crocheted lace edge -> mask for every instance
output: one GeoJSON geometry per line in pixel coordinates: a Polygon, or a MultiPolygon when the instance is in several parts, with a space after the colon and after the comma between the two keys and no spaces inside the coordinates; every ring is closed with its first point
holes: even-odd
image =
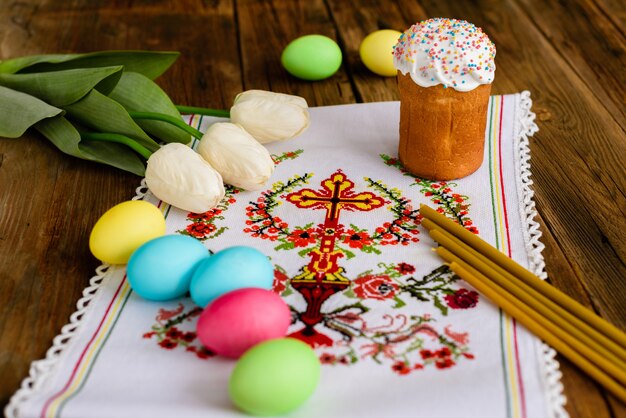
{"type": "MultiPolygon", "coordinates": [[[[542,252],[545,247],[540,240],[541,236],[540,225],[535,219],[538,215],[533,198],[534,194],[532,187],[529,140],[539,129],[535,122],[536,115],[532,111],[532,101],[530,92],[524,91],[518,95],[517,112],[522,112],[515,117],[515,142],[514,151],[516,155],[516,173],[518,197],[522,199],[522,203],[519,207],[521,219],[524,226],[523,233],[529,265],[529,270],[542,279],[546,279],[545,263],[542,252]]],[[[562,375],[559,363],[556,357],[557,353],[553,348],[538,340],[537,348],[538,355],[542,360],[540,365],[542,373],[543,383],[548,400],[549,414],[556,418],[562,418],[570,416],[565,409],[566,400],[561,379],[562,375]]]]}

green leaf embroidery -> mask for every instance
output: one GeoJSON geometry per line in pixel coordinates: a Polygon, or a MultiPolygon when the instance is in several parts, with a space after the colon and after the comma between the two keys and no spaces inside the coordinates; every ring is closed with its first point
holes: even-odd
{"type": "Polygon", "coordinates": [[[80,68],[91,68],[123,65],[125,71],[140,73],[151,79],[155,79],[168,69],[176,60],[180,56],[178,52],[129,51],[102,51],[83,54],[57,54],[28,56],[11,59],[0,62],[0,73],[37,72],[55,71],[80,68]]]}
{"type": "Polygon", "coordinates": [[[0,74],[0,85],[34,96],[53,106],[60,107],[76,102],[82,98],[95,88],[105,94],[109,94],[119,80],[122,74],[122,66],[84,69],[76,69],[41,73],[21,74],[0,74]]]}
{"type": "Polygon", "coordinates": [[[350,298],[357,298],[357,297],[352,288],[352,286],[351,286],[344,290],[343,295],[350,298]]]}
{"type": "Polygon", "coordinates": [[[292,242],[286,241],[275,247],[273,248],[276,250],[290,250],[294,248],[295,248],[294,243],[292,242]]]}
{"type": "Polygon", "coordinates": [[[76,157],[109,165],[135,174],[140,176],[144,176],[145,168],[143,160],[131,150],[125,146],[117,143],[98,141],[89,141],[81,140],[80,134],[69,121],[60,115],[53,118],[45,119],[41,121],[34,126],[37,130],[47,138],[58,148],[65,153],[76,157]]]}
{"type": "Polygon", "coordinates": [[[52,106],[31,95],[0,86],[0,114],[3,118],[2,124],[0,124],[0,136],[8,138],[17,138],[23,135],[26,130],[36,123],[44,119],[53,117],[62,113],[63,110],[52,106]]]}
{"type": "Polygon", "coordinates": [[[354,252],[350,251],[346,249],[343,249],[343,253],[345,254],[347,260],[354,258],[355,256],[354,252]]]}
{"type": "MultiPolygon", "coordinates": [[[[181,119],[180,113],[164,91],[158,85],[148,78],[141,74],[133,72],[124,72],[121,78],[109,96],[111,98],[121,104],[127,111],[148,112],[154,112],[168,115],[181,119]]],[[[191,141],[191,136],[180,129],[166,122],[151,120],[136,120],[136,123],[147,132],[166,142],[178,142],[186,144],[191,141]]]]}
{"type": "Polygon", "coordinates": [[[441,311],[442,315],[446,316],[448,312],[448,307],[442,303],[440,299],[438,297],[434,297],[433,300],[435,307],[436,307],[441,311]]]}
{"type": "Polygon", "coordinates": [[[400,308],[406,305],[406,303],[401,299],[397,296],[394,296],[393,299],[396,303],[393,307],[395,309],[400,308]]]}

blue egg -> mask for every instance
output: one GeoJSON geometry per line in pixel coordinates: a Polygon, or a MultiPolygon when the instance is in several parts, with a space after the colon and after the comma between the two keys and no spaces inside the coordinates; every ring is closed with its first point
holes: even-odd
{"type": "Polygon", "coordinates": [[[204,307],[219,296],[234,290],[242,288],[256,288],[271,289],[274,276],[274,269],[272,264],[264,254],[254,248],[245,246],[233,246],[220,251],[200,262],[193,275],[190,286],[191,299],[198,305],[204,307]]]}
{"type": "Polygon", "coordinates": [[[155,301],[162,301],[174,299],[183,296],[188,292],[191,279],[194,271],[201,260],[211,257],[209,251],[200,241],[190,236],[178,235],[165,235],[147,242],[134,251],[129,260],[127,267],[127,277],[132,289],[143,298],[155,301]]]}

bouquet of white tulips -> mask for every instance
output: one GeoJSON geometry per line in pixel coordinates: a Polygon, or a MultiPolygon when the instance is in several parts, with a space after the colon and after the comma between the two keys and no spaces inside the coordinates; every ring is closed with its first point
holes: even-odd
{"type": "Polygon", "coordinates": [[[268,150],[261,144],[293,138],[308,128],[309,118],[306,101],[302,97],[257,90],[246,91],[237,96],[230,111],[174,105],[167,95],[153,80],[164,72],[179,57],[176,52],[104,51],[89,54],[43,55],[16,58],[0,62],[0,137],[15,138],[22,136],[27,129],[34,128],[65,153],[81,158],[110,165],[145,177],[147,186],[156,197],[183,210],[202,213],[217,205],[224,196],[224,183],[246,190],[259,190],[268,180],[275,168],[268,150]],[[183,122],[180,111],[230,118],[231,122],[214,123],[204,135],[183,122]],[[197,152],[188,147],[192,136],[200,140],[197,152]]]}

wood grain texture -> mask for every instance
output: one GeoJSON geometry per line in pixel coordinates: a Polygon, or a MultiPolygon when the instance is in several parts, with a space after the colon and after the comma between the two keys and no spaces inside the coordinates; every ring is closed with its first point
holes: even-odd
{"type": "Polygon", "coordinates": [[[626,130],[626,53],[626,39],[622,33],[617,30],[614,23],[590,0],[571,1],[566,4],[557,2],[548,2],[536,0],[521,0],[520,4],[529,18],[556,50],[557,54],[561,56],[614,117],[621,128],[626,130]]]}
{"type": "MultiPolygon", "coordinates": [[[[134,0],[26,0],[0,2],[0,59],[30,54],[122,49],[178,50],[182,57],[157,81],[176,103],[228,109],[237,92],[257,88],[301,95],[313,106],[399,99],[395,79],[375,76],[364,67],[357,52],[361,41],[370,31],[386,28],[401,30],[424,18],[442,16],[466,19],[483,28],[497,45],[495,95],[531,90],[539,131],[531,142],[533,185],[545,248],[543,253],[550,282],[626,331],[626,166],[624,51],[624,2],[609,0],[574,0],[570,2],[543,2],[536,0],[477,0],[469,2],[356,0],[351,2],[336,0],[134,0]],[[280,54],[290,40],[314,32],[336,39],[344,53],[344,61],[338,73],[326,80],[311,83],[291,77],[280,65],[280,54]]],[[[98,263],[88,252],[88,237],[92,224],[107,208],[132,197],[139,178],[113,169],[73,159],[60,153],[41,136],[30,133],[17,140],[0,139],[0,396],[2,408],[27,373],[30,362],[43,357],[51,342],[67,320],[98,263]]],[[[626,417],[626,406],[607,394],[576,367],[561,358],[568,413],[573,417],[626,417]]]]}
{"type": "Polygon", "coordinates": [[[607,17],[615,23],[616,29],[626,36],[626,7],[622,0],[592,0],[603,12],[607,17]]]}
{"type": "MultiPolygon", "coordinates": [[[[331,17],[336,23],[339,34],[339,39],[347,66],[354,81],[354,86],[360,101],[369,102],[399,100],[396,77],[381,77],[374,74],[365,67],[360,59],[359,50],[360,44],[368,34],[380,29],[390,29],[402,31],[410,25],[394,2],[386,3],[380,3],[363,0],[348,2],[337,0],[329,0],[331,17]]],[[[423,19],[423,14],[418,18],[423,19]]]]}
{"type": "Polygon", "coordinates": [[[290,76],[280,64],[280,55],[289,42],[298,37],[310,34],[321,34],[337,40],[337,31],[328,14],[326,4],[321,0],[298,0],[266,1],[242,0],[237,2],[237,10],[238,28],[242,58],[242,67],[245,89],[262,89],[299,95],[305,98],[310,106],[352,103],[356,100],[351,83],[344,64],[332,78],[314,82],[303,81],[290,76]]]}

